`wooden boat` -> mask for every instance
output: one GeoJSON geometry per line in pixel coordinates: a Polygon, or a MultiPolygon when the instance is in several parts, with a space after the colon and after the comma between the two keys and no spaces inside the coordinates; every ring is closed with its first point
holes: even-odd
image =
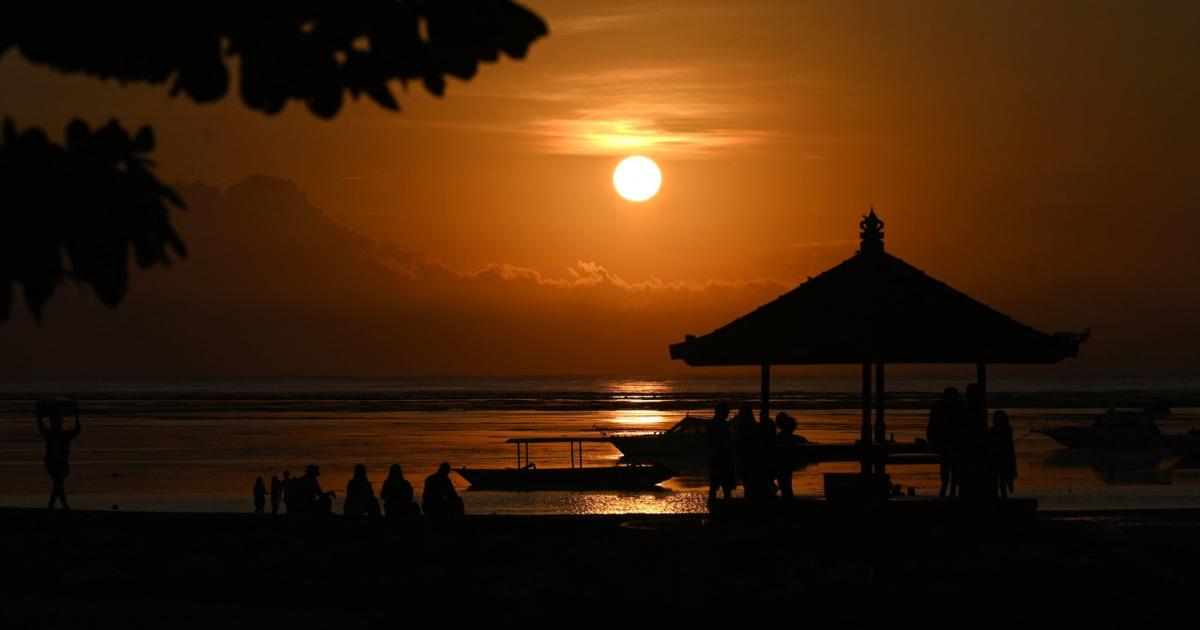
{"type": "Polygon", "coordinates": [[[633,463],[674,462],[706,462],[709,454],[706,433],[709,420],[693,417],[689,414],[665,431],[650,433],[625,433],[615,432],[609,429],[600,429],[611,443],[623,454],[624,460],[633,463]]]}
{"type": "MultiPolygon", "coordinates": [[[[623,455],[622,461],[636,464],[663,463],[681,467],[686,470],[699,464],[707,465],[709,454],[706,431],[710,420],[694,417],[689,414],[667,430],[661,432],[625,434],[606,428],[596,427],[623,455]]],[[[779,446],[782,450],[779,455],[788,458],[797,471],[810,464],[825,462],[859,462],[863,456],[860,445],[856,443],[838,444],[824,444],[811,442],[802,436],[797,436],[793,443],[779,446]]],[[[890,441],[871,449],[871,459],[880,463],[905,464],[937,463],[941,459],[936,450],[924,443],[898,444],[890,441]]]]}
{"type": "Polygon", "coordinates": [[[463,467],[455,469],[456,473],[470,483],[470,489],[503,490],[645,490],[657,488],[658,484],[676,475],[675,471],[660,464],[646,465],[618,465],[584,468],[583,463],[583,443],[588,442],[608,442],[607,438],[577,437],[559,438],[515,438],[505,441],[517,445],[517,467],[497,469],[463,467]],[[530,461],[528,450],[530,443],[568,443],[571,449],[570,466],[566,468],[539,468],[530,461]]]}
{"type": "Polygon", "coordinates": [[[1034,429],[1034,432],[1045,434],[1067,448],[1098,450],[1137,451],[1158,450],[1167,446],[1167,440],[1148,413],[1141,411],[1121,411],[1110,409],[1088,427],[1061,427],[1034,429]]]}

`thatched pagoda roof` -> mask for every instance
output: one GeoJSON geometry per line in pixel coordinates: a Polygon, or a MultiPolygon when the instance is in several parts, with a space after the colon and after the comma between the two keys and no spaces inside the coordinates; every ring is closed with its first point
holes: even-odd
{"type": "Polygon", "coordinates": [[[767,304],[701,337],[687,336],[684,342],[670,345],[670,356],[694,366],[775,365],[890,363],[1052,363],[1077,355],[1079,346],[1091,332],[1046,334],[1019,322],[962,293],[883,250],[883,224],[873,211],[862,221],[861,250],[852,257],[767,304]]]}

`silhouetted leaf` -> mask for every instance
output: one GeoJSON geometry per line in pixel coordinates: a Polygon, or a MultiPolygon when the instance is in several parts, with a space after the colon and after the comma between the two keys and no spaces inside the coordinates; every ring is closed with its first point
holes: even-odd
{"type": "Polygon", "coordinates": [[[65,146],[50,141],[44,132],[36,128],[18,132],[14,123],[6,118],[0,153],[0,184],[7,197],[0,214],[0,318],[8,318],[11,307],[11,285],[20,285],[30,312],[40,320],[43,306],[63,279],[70,278],[89,286],[103,303],[116,306],[127,292],[130,247],[139,267],[169,263],[173,255],[186,256],[182,242],[170,224],[169,205],[182,206],[176,194],[160,182],[146,166],[141,154],[153,148],[153,134],[145,127],[133,139],[115,120],[93,131],[83,121],[75,120],[67,126],[65,146]]]}
{"type": "Polygon", "coordinates": [[[365,89],[366,93],[378,104],[390,110],[397,111],[400,109],[398,103],[385,83],[369,84],[365,89]]]}
{"type": "Polygon", "coordinates": [[[143,153],[151,151],[155,145],[155,141],[153,132],[151,128],[147,126],[143,126],[138,132],[133,142],[132,149],[137,152],[143,153]]]}
{"type": "Polygon", "coordinates": [[[477,72],[479,61],[496,61],[502,53],[521,59],[534,41],[548,32],[540,17],[511,0],[442,0],[423,2],[389,0],[280,2],[265,0],[214,0],[203,3],[145,4],[126,0],[102,3],[73,3],[68,10],[56,3],[38,3],[15,8],[0,27],[0,46],[15,44],[27,60],[71,73],[79,72],[103,78],[159,84],[173,78],[170,94],[183,94],[200,103],[219,99],[227,93],[230,73],[225,61],[229,56],[240,57],[240,93],[247,106],[273,115],[293,99],[305,103],[316,116],[331,117],[339,110],[343,91],[365,92],[386,109],[399,109],[395,99],[381,86],[393,79],[420,79],[433,94],[443,94],[446,74],[467,80],[477,72]],[[373,71],[373,80],[365,83],[337,70],[355,56],[365,57],[373,71]],[[426,24],[427,39],[422,39],[420,23],[426,24]]]}

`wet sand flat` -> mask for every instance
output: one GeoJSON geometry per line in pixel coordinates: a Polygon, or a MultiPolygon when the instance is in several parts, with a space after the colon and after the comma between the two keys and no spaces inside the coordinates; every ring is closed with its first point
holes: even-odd
{"type": "MultiPolygon", "coordinates": [[[[152,511],[237,512],[252,509],[250,490],[255,477],[301,471],[308,462],[321,465],[323,488],[342,492],[355,464],[364,463],[377,491],[391,462],[400,462],[419,493],[422,480],[442,461],[473,467],[514,466],[513,446],[503,441],[513,436],[596,435],[593,426],[613,426],[628,430],[663,430],[679,420],[683,414],[653,409],[572,411],[325,411],[309,400],[284,413],[249,406],[244,412],[230,409],[238,404],[220,400],[217,410],[199,402],[173,401],[171,409],[131,415],[127,403],[115,404],[109,413],[84,417],[84,432],[72,447],[72,472],[66,486],[74,508],[152,511]]],[[[1017,491],[1051,509],[1200,507],[1200,467],[1166,453],[1091,453],[1066,450],[1031,428],[1044,425],[1086,424],[1095,410],[1014,410],[1019,472],[1017,491]]],[[[469,512],[505,514],[692,513],[705,511],[706,471],[701,466],[665,483],[665,492],[639,493],[589,492],[462,492],[469,512]]],[[[42,463],[43,447],[30,417],[15,410],[0,416],[0,506],[37,507],[45,505],[50,486],[42,463]]],[[[822,443],[849,443],[855,439],[859,421],[857,410],[824,410],[800,412],[801,434],[822,443]]],[[[937,493],[938,479],[935,465],[890,467],[896,482],[926,496],[937,493]]],[[[823,493],[822,473],[857,470],[857,464],[834,463],[809,466],[793,476],[798,495],[817,497],[823,493]]],[[[901,442],[923,437],[928,413],[909,409],[889,414],[889,430],[901,442]]],[[[542,466],[568,466],[566,445],[531,448],[532,461],[542,466]]],[[[1200,410],[1185,409],[1160,422],[1166,432],[1181,433],[1200,423],[1200,410]]],[[[587,466],[612,465],[620,455],[611,445],[588,445],[585,456],[587,466]]],[[[460,491],[468,484],[454,474],[460,491]]]]}

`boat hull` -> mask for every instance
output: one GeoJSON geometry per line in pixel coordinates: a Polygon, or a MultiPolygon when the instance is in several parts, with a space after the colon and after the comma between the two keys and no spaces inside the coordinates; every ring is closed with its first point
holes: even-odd
{"type": "Polygon", "coordinates": [[[662,465],[646,466],[619,466],[584,468],[535,468],[477,469],[461,468],[454,471],[470,483],[471,489],[508,490],[637,490],[656,489],[658,484],[674,476],[674,471],[662,465]]]}
{"type": "Polygon", "coordinates": [[[1143,431],[1127,431],[1113,430],[1101,431],[1088,427],[1057,427],[1040,431],[1067,448],[1095,450],[1124,451],[1144,451],[1161,449],[1166,446],[1164,436],[1157,432],[1143,431]]]}
{"type": "Polygon", "coordinates": [[[679,462],[702,463],[707,461],[708,447],[705,435],[691,436],[667,437],[656,435],[635,435],[633,436],[610,436],[610,442],[624,455],[624,460],[633,463],[679,462]]]}

